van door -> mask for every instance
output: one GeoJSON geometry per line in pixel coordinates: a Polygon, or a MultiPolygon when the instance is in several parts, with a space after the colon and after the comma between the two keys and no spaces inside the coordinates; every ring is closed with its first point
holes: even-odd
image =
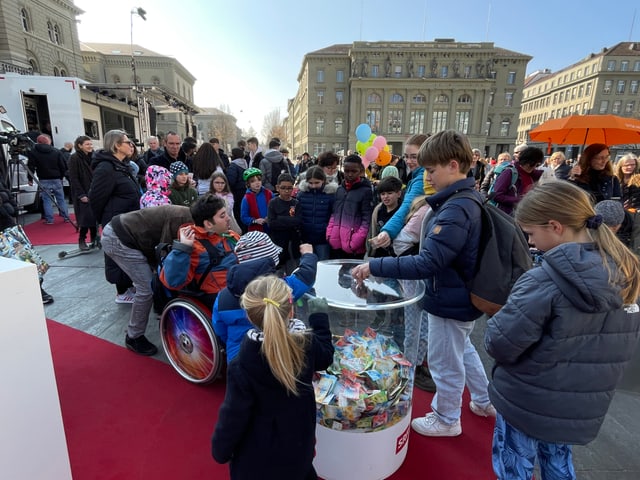
{"type": "Polygon", "coordinates": [[[49,106],[46,94],[28,94],[23,92],[23,106],[25,117],[25,122],[28,132],[37,132],[44,133],[50,136],[53,142],[53,136],[51,128],[51,123],[49,106]]]}

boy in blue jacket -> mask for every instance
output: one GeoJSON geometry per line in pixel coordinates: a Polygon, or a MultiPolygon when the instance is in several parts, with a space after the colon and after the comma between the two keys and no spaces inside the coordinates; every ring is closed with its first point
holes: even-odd
{"type": "MultiPolygon", "coordinates": [[[[240,305],[240,297],[249,283],[257,277],[275,273],[280,254],[282,249],[273,243],[269,236],[265,232],[251,231],[242,236],[235,247],[235,251],[239,263],[230,268],[227,274],[227,285],[219,294],[213,307],[212,318],[214,330],[219,339],[226,344],[227,364],[239,353],[241,343],[247,331],[253,327],[246,314],[240,305]]],[[[299,267],[283,280],[292,288],[294,302],[311,289],[315,282],[317,267],[317,257],[313,252],[313,247],[309,244],[301,244],[300,249],[301,256],[299,267]]]]}

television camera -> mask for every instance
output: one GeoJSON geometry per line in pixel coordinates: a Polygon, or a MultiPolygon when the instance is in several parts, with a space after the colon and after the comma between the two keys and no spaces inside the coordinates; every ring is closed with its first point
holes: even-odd
{"type": "Polygon", "coordinates": [[[7,144],[9,148],[10,161],[16,163],[18,155],[27,155],[31,150],[34,144],[33,140],[25,133],[4,131],[5,132],[0,132],[0,145],[7,144]]]}

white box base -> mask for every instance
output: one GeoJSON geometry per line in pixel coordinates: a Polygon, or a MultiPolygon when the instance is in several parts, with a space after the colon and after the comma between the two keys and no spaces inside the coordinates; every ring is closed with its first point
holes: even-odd
{"type": "Polygon", "coordinates": [[[333,430],[318,424],[316,428],[316,454],[313,464],[319,476],[325,480],[382,480],[393,474],[402,464],[407,454],[411,419],[411,408],[406,416],[396,424],[389,428],[376,432],[360,433],[356,432],[333,430]]]}

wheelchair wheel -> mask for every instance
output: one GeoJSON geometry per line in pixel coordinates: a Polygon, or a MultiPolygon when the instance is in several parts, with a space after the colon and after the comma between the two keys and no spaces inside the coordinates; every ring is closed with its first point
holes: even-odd
{"type": "Polygon", "coordinates": [[[178,298],[169,302],[162,313],[160,321],[160,334],[163,348],[172,366],[182,377],[192,383],[204,384],[215,380],[221,371],[224,361],[222,353],[211,323],[211,313],[206,307],[190,299],[184,298],[178,298]]]}

